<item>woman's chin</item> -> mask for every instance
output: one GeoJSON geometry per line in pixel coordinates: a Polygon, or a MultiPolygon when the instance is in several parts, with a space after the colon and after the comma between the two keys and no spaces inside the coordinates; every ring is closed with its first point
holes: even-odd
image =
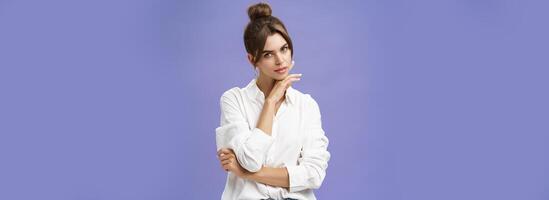
{"type": "Polygon", "coordinates": [[[282,75],[278,74],[272,78],[275,80],[280,81],[285,79],[288,75],[289,74],[284,74],[282,75]]]}
{"type": "Polygon", "coordinates": [[[268,75],[268,77],[276,81],[280,81],[283,80],[289,75],[288,72],[282,74],[278,73],[273,73],[268,75]]]}

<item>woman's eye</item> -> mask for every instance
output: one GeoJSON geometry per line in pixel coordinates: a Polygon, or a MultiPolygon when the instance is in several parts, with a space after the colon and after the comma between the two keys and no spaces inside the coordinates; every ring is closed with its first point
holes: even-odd
{"type": "Polygon", "coordinates": [[[270,57],[272,55],[269,53],[265,54],[264,53],[264,57],[270,57]]]}
{"type": "Polygon", "coordinates": [[[283,46],[282,51],[286,51],[290,48],[287,47],[284,47],[283,46]]]}

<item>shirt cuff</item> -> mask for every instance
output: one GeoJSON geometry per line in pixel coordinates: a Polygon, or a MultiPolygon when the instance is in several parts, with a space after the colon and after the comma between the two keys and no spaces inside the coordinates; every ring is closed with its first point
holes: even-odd
{"type": "Polygon", "coordinates": [[[299,176],[305,174],[306,174],[306,170],[303,166],[295,165],[286,165],[286,168],[288,172],[289,180],[289,192],[293,192],[300,191],[306,189],[307,181],[306,183],[305,177],[299,176]]]}

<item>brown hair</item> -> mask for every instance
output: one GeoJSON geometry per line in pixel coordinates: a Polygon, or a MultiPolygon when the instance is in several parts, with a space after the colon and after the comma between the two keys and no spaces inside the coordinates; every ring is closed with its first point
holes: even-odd
{"type": "Polygon", "coordinates": [[[271,7],[266,3],[258,3],[250,6],[247,11],[250,21],[246,27],[244,33],[244,42],[246,50],[249,53],[253,56],[253,61],[254,65],[258,62],[260,58],[260,54],[265,46],[266,41],[267,37],[272,35],[278,33],[285,39],[291,52],[291,56],[293,57],[293,47],[292,42],[284,25],[279,19],[271,15],[272,11],[271,7]]]}

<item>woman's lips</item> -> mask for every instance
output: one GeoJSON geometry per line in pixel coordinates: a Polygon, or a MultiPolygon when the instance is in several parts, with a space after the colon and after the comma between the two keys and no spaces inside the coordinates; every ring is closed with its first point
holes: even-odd
{"type": "Polygon", "coordinates": [[[277,69],[274,71],[280,74],[283,74],[287,71],[288,67],[285,67],[277,69]]]}

